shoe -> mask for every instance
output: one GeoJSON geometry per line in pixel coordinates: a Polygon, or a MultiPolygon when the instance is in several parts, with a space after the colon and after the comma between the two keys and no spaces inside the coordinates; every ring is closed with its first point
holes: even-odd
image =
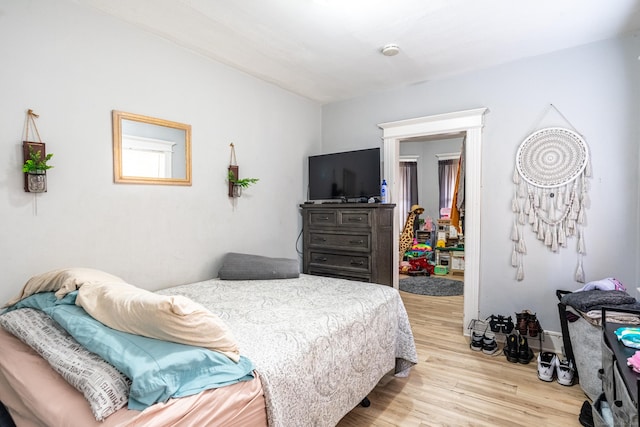
{"type": "Polygon", "coordinates": [[[518,362],[522,364],[528,364],[533,358],[533,352],[528,345],[526,337],[520,336],[518,340],[518,362]]]}
{"type": "Polygon", "coordinates": [[[492,332],[496,333],[500,332],[502,323],[503,323],[503,316],[501,315],[497,315],[497,316],[492,314],[486,319],[489,320],[489,326],[492,332]]]}
{"type": "Polygon", "coordinates": [[[516,315],[516,324],[515,326],[518,331],[522,336],[527,335],[527,331],[529,316],[532,313],[528,310],[524,310],[520,313],[515,313],[516,315]]]}
{"type": "Polygon", "coordinates": [[[573,382],[575,369],[572,362],[566,359],[561,360],[557,359],[556,362],[556,368],[557,382],[562,385],[569,386],[573,385],[573,382]]]}
{"type": "Polygon", "coordinates": [[[528,333],[530,337],[537,337],[538,333],[542,333],[542,329],[538,320],[536,314],[531,314],[528,316],[527,325],[528,333]]]}
{"type": "Polygon", "coordinates": [[[549,352],[540,352],[537,359],[538,365],[537,373],[539,379],[544,381],[551,382],[553,379],[556,368],[557,361],[557,357],[555,353],[549,352]]]}
{"type": "Polygon", "coordinates": [[[484,335],[481,334],[474,331],[473,330],[470,345],[471,350],[476,351],[480,351],[483,349],[483,345],[484,335]]]}
{"type": "Polygon", "coordinates": [[[584,401],[580,411],[579,420],[580,424],[585,427],[594,427],[594,422],[592,408],[591,403],[587,400],[584,401]]]}
{"type": "Polygon", "coordinates": [[[482,349],[483,353],[490,355],[494,354],[498,351],[498,347],[497,343],[495,339],[495,334],[492,332],[486,332],[483,337],[482,345],[482,349]]]}
{"type": "Polygon", "coordinates": [[[511,334],[507,336],[505,347],[503,351],[508,361],[514,363],[518,363],[518,338],[515,334],[511,334]]]}
{"type": "Polygon", "coordinates": [[[502,315],[493,315],[493,314],[486,319],[489,320],[489,325],[492,332],[497,333],[510,334],[514,328],[514,324],[511,316],[507,317],[502,315]]]}
{"type": "Polygon", "coordinates": [[[505,317],[504,321],[501,326],[501,332],[505,334],[510,334],[513,330],[515,326],[512,320],[512,316],[510,316],[506,318],[505,317]]]}

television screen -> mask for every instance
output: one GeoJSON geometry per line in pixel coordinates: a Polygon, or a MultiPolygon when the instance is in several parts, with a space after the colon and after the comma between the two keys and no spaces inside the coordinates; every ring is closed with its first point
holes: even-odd
{"type": "Polygon", "coordinates": [[[379,197],[381,180],[380,165],[380,148],[359,150],[321,155],[309,156],[309,200],[347,199],[379,197]]]}

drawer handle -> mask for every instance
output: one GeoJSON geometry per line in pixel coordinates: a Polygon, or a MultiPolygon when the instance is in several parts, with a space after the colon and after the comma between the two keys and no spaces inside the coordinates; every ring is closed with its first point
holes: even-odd
{"type": "Polygon", "coordinates": [[[322,262],[326,262],[328,259],[325,257],[316,257],[315,260],[316,261],[322,262]]]}
{"type": "Polygon", "coordinates": [[[365,241],[361,239],[359,240],[352,240],[348,243],[353,244],[363,244],[364,242],[365,241]]]}
{"type": "Polygon", "coordinates": [[[350,222],[362,222],[363,220],[363,218],[361,217],[353,218],[355,217],[349,217],[348,220],[350,222]]]}
{"type": "Polygon", "coordinates": [[[360,266],[364,265],[364,261],[360,260],[360,261],[355,260],[351,260],[350,263],[352,265],[356,265],[360,266]]]}
{"type": "Polygon", "coordinates": [[[319,217],[318,219],[324,221],[328,221],[330,218],[327,216],[321,216],[323,217],[319,217]]]}
{"type": "Polygon", "coordinates": [[[316,237],[315,236],[314,241],[325,242],[326,242],[326,238],[320,237],[316,237]]]}

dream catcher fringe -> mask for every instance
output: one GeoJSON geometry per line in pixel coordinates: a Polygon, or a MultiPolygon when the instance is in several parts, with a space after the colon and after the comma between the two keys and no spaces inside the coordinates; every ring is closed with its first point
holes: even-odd
{"type": "Polygon", "coordinates": [[[591,177],[591,168],[587,144],[577,132],[565,128],[551,127],[534,131],[523,141],[518,150],[516,158],[516,167],[513,174],[514,194],[511,202],[514,219],[510,237],[513,243],[511,264],[516,270],[516,277],[518,281],[524,280],[524,265],[523,260],[526,250],[523,231],[528,225],[538,240],[555,253],[567,246],[568,237],[577,237],[577,267],[574,275],[576,282],[585,283],[583,257],[586,253],[583,229],[585,222],[585,208],[589,205],[587,177],[591,177]]]}

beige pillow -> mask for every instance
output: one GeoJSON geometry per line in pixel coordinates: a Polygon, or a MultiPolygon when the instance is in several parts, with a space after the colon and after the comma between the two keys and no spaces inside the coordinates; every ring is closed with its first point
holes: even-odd
{"type": "Polygon", "coordinates": [[[2,307],[8,307],[27,297],[36,293],[45,292],[55,292],[56,297],[59,299],[86,283],[105,282],[125,282],[120,278],[102,271],[89,268],[66,268],[51,271],[31,277],[24,286],[19,296],[15,297],[2,307]]]}
{"type": "Polygon", "coordinates": [[[202,306],[183,296],[164,296],[124,283],[88,283],[79,288],[76,304],[84,308],[93,318],[110,327],[117,330],[152,338],[184,344],[202,347],[222,353],[235,362],[239,362],[239,349],[234,337],[224,322],[217,316],[202,306]]]}

